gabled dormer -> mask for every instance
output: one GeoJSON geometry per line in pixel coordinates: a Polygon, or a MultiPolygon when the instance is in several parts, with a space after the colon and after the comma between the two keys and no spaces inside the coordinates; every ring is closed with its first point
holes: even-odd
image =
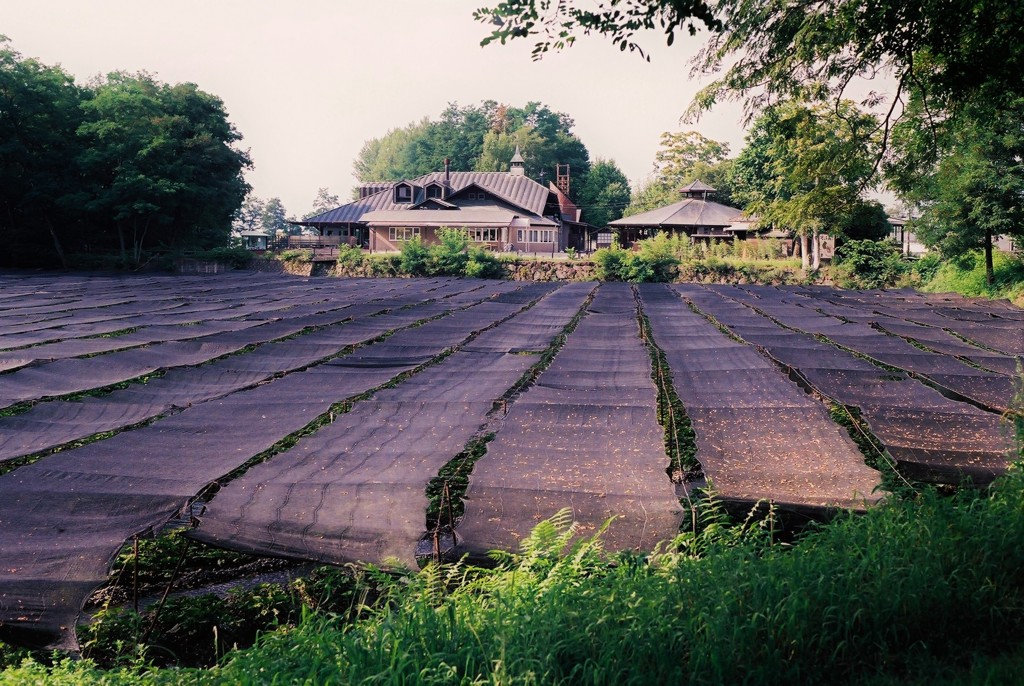
{"type": "Polygon", "coordinates": [[[411,204],[414,200],[415,190],[412,184],[403,181],[395,185],[393,190],[394,194],[394,202],[397,204],[411,204]]]}
{"type": "Polygon", "coordinates": [[[444,199],[446,194],[445,191],[444,184],[438,181],[432,181],[425,186],[425,197],[429,199],[444,199]]]}
{"type": "Polygon", "coordinates": [[[486,202],[494,200],[493,196],[482,187],[476,183],[471,183],[455,192],[451,193],[449,200],[453,201],[457,199],[462,202],[459,204],[467,204],[465,201],[469,201],[468,204],[473,204],[475,202],[486,202]]]}

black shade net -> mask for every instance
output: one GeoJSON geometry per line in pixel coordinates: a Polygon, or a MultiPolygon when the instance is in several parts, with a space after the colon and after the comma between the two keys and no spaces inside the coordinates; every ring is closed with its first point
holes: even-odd
{"type": "Polygon", "coordinates": [[[466,496],[465,515],[457,529],[459,551],[481,556],[493,549],[514,550],[537,523],[569,507],[579,535],[593,534],[609,517],[617,516],[602,541],[607,548],[615,550],[649,549],[659,541],[670,539],[678,532],[682,510],[667,472],[668,459],[664,451],[664,433],[655,414],[656,396],[648,353],[639,336],[635,299],[628,285],[607,283],[600,288],[587,313],[546,370],[513,405],[486,454],[475,465],[466,496]]]}

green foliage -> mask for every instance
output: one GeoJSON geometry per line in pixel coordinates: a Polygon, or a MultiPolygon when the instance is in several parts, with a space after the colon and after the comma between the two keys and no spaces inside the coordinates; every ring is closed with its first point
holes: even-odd
{"type": "Polygon", "coordinates": [[[729,151],[728,144],[708,139],[694,130],[680,133],[666,132],[662,134],[661,149],[657,152],[652,176],[634,192],[624,215],[629,216],[668,205],[682,200],[678,190],[690,183],[699,180],[716,189],[714,200],[727,205],[733,203],[731,172],[734,161],[727,158],[729,151]]]}
{"type": "Polygon", "coordinates": [[[851,240],[885,240],[891,232],[892,228],[888,221],[888,216],[883,206],[878,201],[861,201],[853,206],[849,213],[842,218],[837,226],[837,232],[841,237],[851,240]]]}
{"type": "MultiPolygon", "coordinates": [[[[644,52],[636,36],[649,29],[662,29],[670,46],[679,30],[687,29],[692,35],[700,25],[709,29],[708,39],[697,59],[696,71],[716,78],[696,96],[687,113],[693,117],[724,99],[744,99],[748,115],[784,99],[839,103],[852,80],[875,77],[882,68],[892,73],[897,86],[890,102],[897,103],[911,83],[939,97],[952,110],[980,94],[1021,93],[1020,73],[1024,72],[1024,51],[1016,37],[1024,31],[1024,15],[1017,4],[994,0],[920,0],[875,3],[867,13],[857,0],[845,0],[819,5],[732,0],[715,3],[690,0],[623,0],[598,6],[573,0],[552,3],[535,0],[508,0],[476,11],[473,16],[488,25],[489,34],[481,43],[523,38],[535,39],[533,58],[572,45],[580,33],[605,36],[623,50],[644,52]]],[[[885,118],[890,126],[900,115],[896,106],[885,118]]],[[[867,100],[877,102],[883,98],[872,92],[867,100]]]]}
{"type": "Polygon", "coordinates": [[[78,158],[85,181],[80,202],[84,208],[113,225],[120,254],[126,264],[138,264],[146,242],[172,246],[191,245],[206,247],[225,244],[232,217],[249,189],[241,174],[252,165],[247,154],[232,147],[241,137],[227,120],[222,101],[191,84],[165,85],[149,75],[117,72],[93,87],[91,96],[83,102],[84,120],[77,133],[84,150],[78,158]]]}
{"type": "Polygon", "coordinates": [[[0,37],[0,89],[4,102],[0,115],[0,240],[5,246],[0,262],[14,266],[70,265],[71,254],[119,254],[123,266],[139,266],[151,250],[205,249],[226,244],[234,214],[248,191],[242,172],[252,165],[247,153],[235,147],[241,137],[228,120],[222,101],[190,84],[164,85],[149,74],[114,73],[80,88],[60,67],[47,67],[10,49],[6,38],[0,37]]]}
{"type": "Polygon", "coordinates": [[[420,236],[415,237],[402,243],[400,247],[400,268],[403,273],[412,276],[425,276],[428,272],[428,266],[429,252],[427,246],[424,245],[420,236]]]}
{"type": "Polygon", "coordinates": [[[339,266],[351,268],[359,267],[367,257],[360,248],[343,243],[338,246],[338,253],[337,262],[339,266]]]}
{"type": "Polygon", "coordinates": [[[362,182],[408,179],[442,170],[445,158],[450,158],[452,171],[506,171],[517,144],[526,161],[526,174],[532,178],[555,179],[556,164],[569,164],[574,181],[573,198],[590,171],[589,151],[572,131],[573,119],[538,102],[530,102],[520,108],[488,100],[477,106],[460,107],[451,103],[437,122],[428,118],[388,132],[384,137],[366,142],[354,165],[355,176],[362,182]]]}
{"type": "Polygon", "coordinates": [[[265,201],[262,206],[262,214],[260,218],[260,228],[265,231],[272,237],[279,233],[286,234],[297,234],[299,228],[288,223],[286,211],[280,198],[274,197],[265,201]]]}
{"type": "Polygon", "coordinates": [[[615,245],[595,252],[593,258],[598,279],[638,282],[645,281],[705,280],[709,278],[726,282],[777,284],[801,282],[805,277],[798,277],[799,262],[784,258],[784,248],[780,241],[772,239],[757,239],[736,242],[718,241],[693,243],[684,235],[662,233],[648,239],[638,241],[631,252],[615,245]]]}
{"type": "Polygon", "coordinates": [[[961,109],[930,127],[930,108],[923,102],[912,103],[918,107],[896,133],[903,165],[890,165],[890,174],[905,197],[925,207],[922,216],[911,223],[912,229],[924,244],[948,257],[955,257],[976,249],[992,250],[993,237],[1002,234],[1024,239],[1024,212],[1020,200],[1024,192],[1024,167],[1021,162],[1024,151],[1024,134],[1020,125],[1024,112],[1024,97],[1010,97],[1000,94],[961,109]],[[937,137],[944,152],[937,157],[930,146],[937,137]]]}
{"type": "Polygon", "coordinates": [[[943,259],[939,253],[933,251],[927,253],[912,265],[912,270],[921,284],[925,285],[932,281],[944,263],[943,259]]]}
{"type": "Polygon", "coordinates": [[[606,160],[598,158],[592,166],[577,194],[577,202],[582,211],[582,219],[594,226],[602,227],[621,217],[630,200],[630,191],[628,179],[613,160],[606,160]]]}
{"type": "Polygon", "coordinates": [[[595,252],[592,258],[596,266],[596,275],[598,279],[605,281],[643,282],[654,280],[655,272],[652,263],[639,254],[622,248],[614,244],[608,248],[602,248],[595,252]]]}
{"type": "Polygon", "coordinates": [[[746,139],[747,145],[735,163],[733,177],[736,184],[734,194],[749,211],[759,215],[763,223],[808,234],[820,232],[835,233],[848,223],[861,202],[859,195],[873,174],[877,146],[871,137],[878,124],[873,116],[863,113],[851,102],[843,101],[837,109],[822,106],[811,108],[787,102],[771,108],[758,118],[746,139]]]}
{"type": "Polygon", "coordinates": [[[924,285],[923,289],[930,292],[956,292],[964,295],[1008,298],[1018,302],[1024,300],[1024,261],[1009,254],[997,251],[994,255],[994,280],[992,284],[987,283],[984,256],[981,251],[973,251],[963,255],[958,259],[943,262],[935,272],[933,277],[924,285]]]}
{"type": "Polygon", "coordinates": [[[427,261],[426,270],[428,275],[460,276],[464,275],[469,258],[468,249],[470,242],[469,234],[465,230],[442,227],[437,230],[438,242],[427,248],[427,261]]]}
{"type": "Polygon", "coordinates": [[[209,260],[219,262],[230,266],[235,269],[241,269],[246,267],[253,260],[253,253],[246,249],[241,247],[215,247],[207,250],[200,251],[196,251],[195,256],[199,259],[209,260]]]}
{"type": "Polygon", "coordinates": [[[496,279],[502,278],[505,274],[504,268],[500,260],[492,253],[479,247],[474,246],[469,248],[468,253],[468,260],[465,266],[464,275],[473,278],[496,279]]]}
{"type": "Polygon", "coordinates": [[[410,276],[467,276],[477,278],[501,278],[504,274],[504,268],[496,256],[480,247],[471,245],[469,234],[465,230],[446,227],[442,227],[437,231],[438,243],[427,245],[418,236],[411,240],[403,242],[400,248],[398,269],[403,273],[410,276]]]}
{"type": "MultiPolygon", "coordinates": [[[[729,519],[711,497],[697,511],[697,525],[650,555],[605,553],[600,536],[578,537],[567,510],[538,525],[516,553],[498,555],[493,569],[430,565],[416,577],[367,576],[362,587],[372,586],[379,599],[352,624],[311,613],[293,630],[263,634],[254,648],[228,654],[215,671],[128,670],[99,673],[90,665],[57,664],[51,671],[30,663],[9,675],[61,678],[74,674],[81,682],[160,682],[252,683],[258,681],[337,683],[704,683],[934,683],[934,673],[971,675],[971,665],[985,664],[987,673],[1019,664],[1024,630],[1024,559],[1019,542],[1024,534],[1024,479],[1017,471],[985,491],[967,489],[949,498],[927,491],[879,506],[862,516],[842,515],[787,544],[779,542],[777,512],[762,503],[740,522],[729,519]]],[[[344,591],[341,605],[359,603],[344,591]]]]}
{"type": "Polygon", "coordinates": [[[836,249],[832,273],[836,283],[842,287],[867,289],[891,287],[910,271],[910,265],[903,260],[901,250],[895,245],[886,241],[862,240],[847,241],[836,249]]]}
{"type": "Polygon", "coordinates": [[[308,249],[289,249],[281,252],[278,256],[279,259],[286,262],[310,262],[313,257],[313,252],[308,249]]]}

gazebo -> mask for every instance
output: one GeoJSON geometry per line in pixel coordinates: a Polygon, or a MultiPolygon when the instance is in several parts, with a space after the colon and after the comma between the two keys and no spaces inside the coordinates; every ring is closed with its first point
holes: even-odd
{"type": "Polygon", "coordinates": [[[662,231],[687,235],[693,240],[727,240],[742,239],[755,230],[756,219],[745,215],[742,210],[707,199],[717,190],[697,179],[680,190],[684,197],[677,203],[609,222],[609,226],[618,232],[620,243],[627,246],[638,240],[649,237],[662,231]]]}

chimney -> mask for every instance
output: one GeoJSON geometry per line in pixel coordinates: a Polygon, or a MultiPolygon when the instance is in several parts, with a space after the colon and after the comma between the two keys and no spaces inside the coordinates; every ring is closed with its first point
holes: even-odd
{"type": "Polygon", "coordinates": [[[446,199],[449,193],[451,188],[450,183],[450,160],[447,156],[444,160],[444,186],[442,194],[442,199],[446,199]]]}

